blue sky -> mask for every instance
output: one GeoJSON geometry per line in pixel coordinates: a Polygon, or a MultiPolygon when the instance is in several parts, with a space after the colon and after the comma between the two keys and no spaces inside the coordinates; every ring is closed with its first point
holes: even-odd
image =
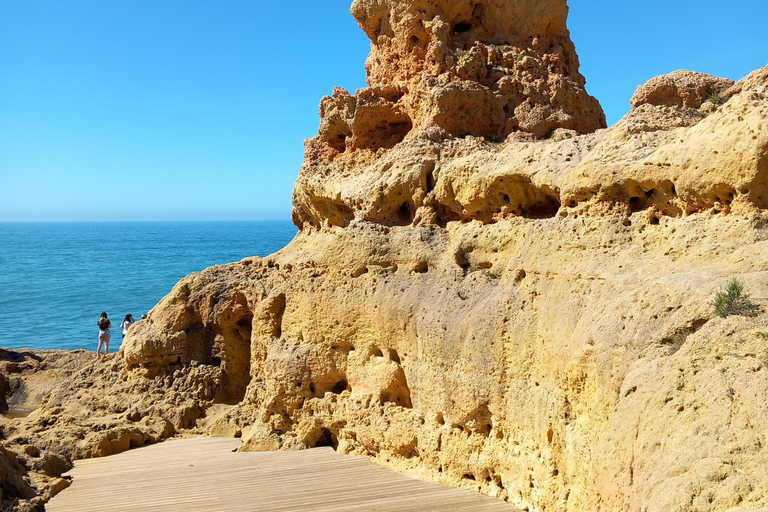
{"type": "MultiPolygon", "coordinates": [[[[221,220],[289,219],[290,193],[303,157],[303,140],[317,133],[319,100],[337,85],[352,90],[365,86],[364,61],[369,49],[368,40],[348,13],[349,0],[271,2],[178,0],[115,2],[95,0],[0,0],[0,221],[221,220]]],[[[600,100],[611,124],[628,111],[628,101],[637,86],[652,77],[678,69],[689,69],[737,79],[768,63],[768,41],[763,24],[768,17],[768,2],[747,0],[730,4],[711,1],[646,1],[641,4],[603,0],[570,0],[569,26],[578,51],[588,91],[600,100]]]]}

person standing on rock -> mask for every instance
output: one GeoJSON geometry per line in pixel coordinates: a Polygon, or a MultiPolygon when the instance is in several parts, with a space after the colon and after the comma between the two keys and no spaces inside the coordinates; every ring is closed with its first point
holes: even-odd
{"type": "Polygon", "coordinates": [[[104,345],[105,351],[104,353],[105,355],[109,353],[109,343],[111,335],[110,330],[112,326],[110,321],[107,316],[106,312],[102,312],[98,321],[97,322],[99,329],[99,341],[97,351],[97,357],[100,357],[102,345],[104,345]]]}
{"type": "Polygon", "coordinates": [[[135,322],[133,317],[131,314],[127,314],[124,319],[120,326],[120,328],[122,331],[122,338],[124,339],[131,325],[135,322]]]}

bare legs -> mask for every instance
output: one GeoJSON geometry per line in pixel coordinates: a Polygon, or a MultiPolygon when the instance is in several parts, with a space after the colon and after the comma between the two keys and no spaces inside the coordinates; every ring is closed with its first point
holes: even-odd
{"type": "Polygon", "coordinates": [[[109,343],[110,339],[108,338],[105,339],[99,338],[99,341],[97,351],[97,359],[101,354],[101,350],[103,345],[104,347],[104,355],[109,354],[109,343]]]}

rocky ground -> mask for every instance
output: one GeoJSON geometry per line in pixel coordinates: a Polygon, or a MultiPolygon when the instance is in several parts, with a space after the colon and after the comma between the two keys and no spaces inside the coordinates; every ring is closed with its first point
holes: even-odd
{"type": "Polygon", "coordinates": [[[367,66],[370,87],[353,95],[340,90],[322,101],[320,134],[307,142],[305,160],[293,193],[297,238],[275,255],[208,269],[185,278],[129,333],[119,354],[85,363],[49,391],[33,414],[3,424],[3,472],[20,476],[30,490],[2,487],[5,501],[18,495],[38,504],[65,483],[56,478],[72,458],[106,455],[176,435],[242,436],[245,450],[300,449],[322,445],[369,458],[411,476],[491,494],[529,511],[734,511],[768,508],[768,439],[768,182],[768,67],[737,82],[685,71],[655,78],[636,91],[629,114],[608,130],[598,103],[586,95],[565,24],[566,1],[500,3],[357,0],[351,10],[374,44],[367,66]],[[713,297],[736,277],[758,307],[757,315],[716,316],[713,297]],[[49,452],[64,462],[49,473],[35,468],[36,459],[49,452]]]}
{"type": "Polygon", "coordinates": [[[27,430],[22,425],[26,423],[26,417],[39,407],[45,398],[74,374],[78,368],[94,359],[94,353],[83,350],[72,351],[42,350],[11,350],[0,348],[0,414],[0,470],[0,510],[41,510],[43,505],[50,497],[68,486],[69,482],[60,476],[71,468],[71,460],[59,450],[51,450],[40,443],[32,443],[25,437],[27,430]]]}

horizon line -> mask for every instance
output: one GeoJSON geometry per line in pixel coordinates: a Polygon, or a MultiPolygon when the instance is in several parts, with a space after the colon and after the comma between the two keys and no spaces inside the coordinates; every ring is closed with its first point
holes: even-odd
{"type": "Polygon", "coordinates": [[[269,218],[267,219],[199,219],[191,220],[187,219],[181,220],[0,220],[0,224],[29,224],[38,223],[42,224],[89,223],[178,223],[189,222],[189,223],[216,222],[292,222],[290,218],[282,219],[269,218]]]}

